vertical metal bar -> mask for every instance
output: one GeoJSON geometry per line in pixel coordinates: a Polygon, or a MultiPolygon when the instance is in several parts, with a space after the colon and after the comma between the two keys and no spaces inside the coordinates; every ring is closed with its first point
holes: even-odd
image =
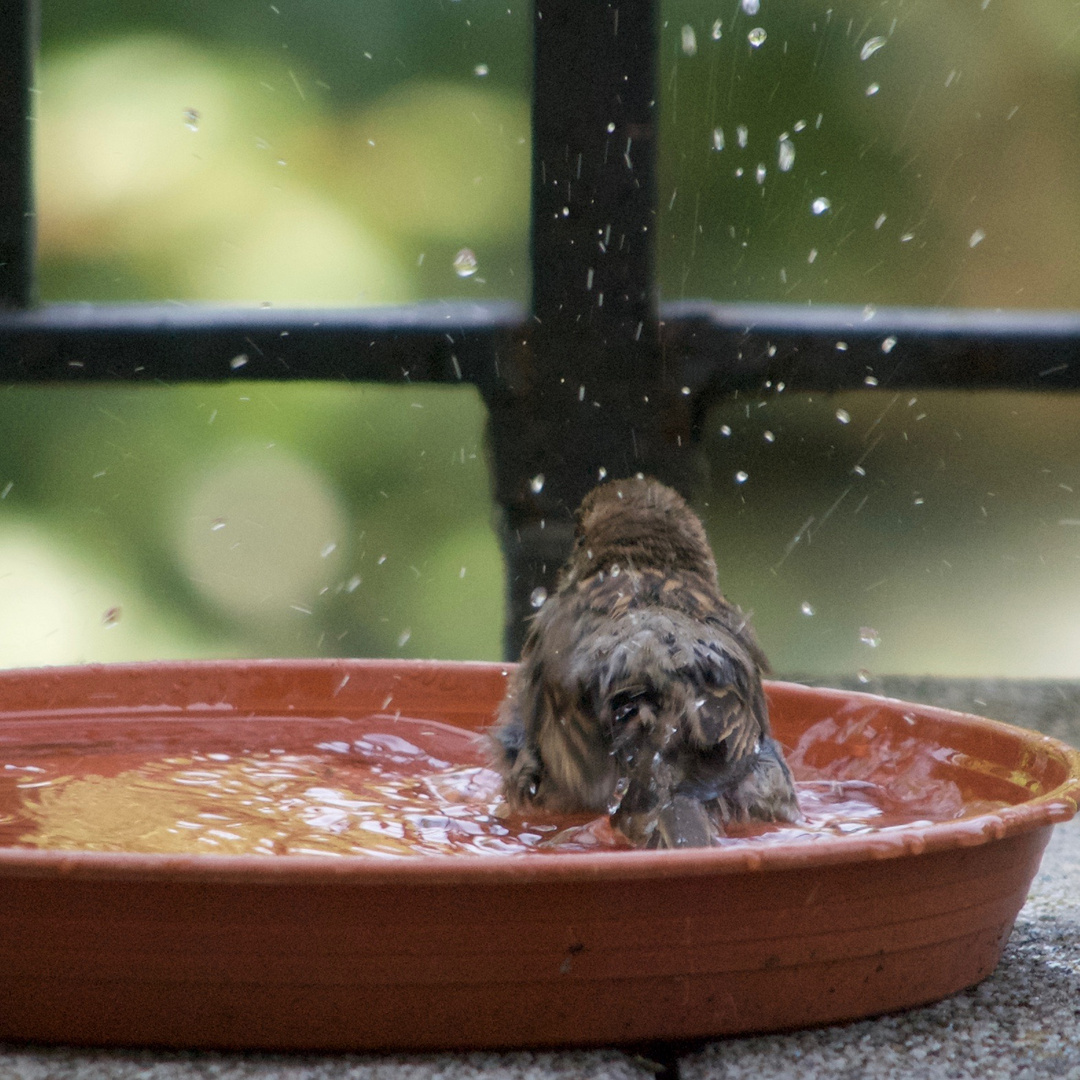
{"type": "Polygon", "coordinates": [[[508,577],[507,654],[519,652],[534,588],[553,588],[555,572],[569,550],[573,533],[572,509],[605,472],[612,477],[643,471],[674,480],[689,425],[661,358],[654,279],[657,25],[655,0],[535,0],[532,207],[533,317],[528,336],[516,344],[505,383],[489,399],[496,485],[508,577]]]}
{"type": "Polygon", "coordinates": [[[34,238],[32,206],[30,101],[36,40],[37,10],[35,0],[0,0],[0,152],[0,307],[26,307],[32,301],[34,238]]]}

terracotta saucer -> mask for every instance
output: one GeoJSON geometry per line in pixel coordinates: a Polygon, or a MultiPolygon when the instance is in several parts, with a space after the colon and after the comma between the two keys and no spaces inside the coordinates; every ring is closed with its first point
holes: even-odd
{"type": "MultiPolygon", "coordinates": [[[[1080,793],[1080,754],[1051,738],[975,717],[864,695],[777,683],[768,686],[775,731],[804,779],[880,773],[897,754],[923,764],[910,775],[953,786],[967,806],[995,809],[956,820],[800,843],[752,844],[676,852],[621,851],[519,856],[418,856],[397,859],[135,854],[2,848],[0,860],[0,1039],[230,1048],[419,1049],[603,1044],[695,1038],[814,1025],[891,1011],[938,999],[987,976],[998,960],[1054,824],[1073,816],[1080,793]]],[[[399,661],[242,661],[100,666],[0,673],[0,756],[17,746],[49,744],[76,753],[134,730],[171,743],[207,716],[252,727],[263,717],[294,717],[298,743],[307,723],[347,722],[389,708],[474,729],[489,725],[509,670],[506,665],[399,661]]]]}

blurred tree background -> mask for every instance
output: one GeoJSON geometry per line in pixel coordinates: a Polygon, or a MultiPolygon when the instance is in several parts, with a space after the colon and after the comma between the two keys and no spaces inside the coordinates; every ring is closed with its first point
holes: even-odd
{"type": "MultiPolygon", "coordinates": [[[[44,0],[35,146],[41,300],[335,306],[527,297],[531,5],[487,0],[412,0],[396,4],[333,0],[188,0],[182,5],[44,0]],[[475,273],[458,273],[454,258],[464,248],[476,253],[475,273]]],[[[483,444],[484,407],[472,389],[238,382],[169,387],[8,387],[0,391],[0,665],[185,656],[348,655],[499,657],[503,589],[483,444]]],[[[842,0],[665,1],[662,6],[659,277],[662,297],[807,303],[1047,308],[1080,307],[1080,11],[1073,0],[842,0]]],[[[779,672],[1080,675],[1080,412],[1073,397],[987,393],[785,395],[775,387],[717,405],[705,426],[705,476],[695,499],[711,532],[726,591],[753,616],[779,672]]]]}

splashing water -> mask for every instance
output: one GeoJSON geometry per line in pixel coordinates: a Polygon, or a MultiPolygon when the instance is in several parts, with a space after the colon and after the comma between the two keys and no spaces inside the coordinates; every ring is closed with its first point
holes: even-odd
{"type": "Polygon", "coordinates": [[[717,41],[722,38],[722,20],[717,19],[712,26],[711,35],[712,39],[717,41]]]}

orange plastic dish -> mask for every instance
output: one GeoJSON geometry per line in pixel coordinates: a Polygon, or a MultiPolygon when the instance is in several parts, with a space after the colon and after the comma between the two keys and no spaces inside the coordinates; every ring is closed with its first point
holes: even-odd
{"type": "MultiPolygon", "coordinates": [[[[853,693],[773,683],[768,688],[776,737],[793,750],[808,729],[835,731],[834,745],[792,754],[798,769],[843,770],[884,738],[926,754],[926,776],[946,776],[974,807],[989,799],[998,809],[963,819],[814,841],[679,851],[612,851],[550,855],[370,857],[158,855],[1,848],[0,856],[0,1040],[234,1048],[373,1050],[573,1045],[691,1039],[848,1020],[933,1001],[984,978],[995,967],[1054,824],[1073,816],[1080,793],[1080,754],[1051,738],[975,717],[853,693]]],[[[311,722],[344,724],[385,708],[476,729],[490,724],[509,670],[506,665],[399,661],[242,661],[81,667],[0,673],[0,752],[15,746],[99,747],[133,731],[174,744],[206,718],[252,726],[265,717],[294,717],[298,742],[311,722]]]]}

